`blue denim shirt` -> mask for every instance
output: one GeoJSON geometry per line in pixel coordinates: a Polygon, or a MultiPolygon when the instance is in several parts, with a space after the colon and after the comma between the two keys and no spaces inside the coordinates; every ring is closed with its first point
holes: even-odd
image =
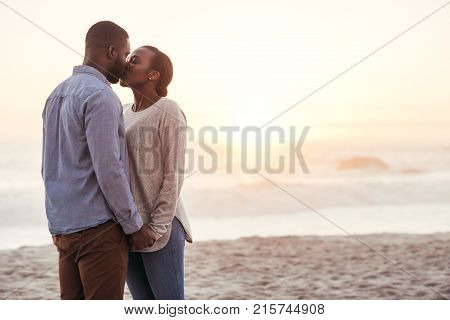
{"type": "Polygon", "coordinates": [[[105,76],[93,67],[83,65],[74,67],[73,75],[61,83],[51,94],[47,100],[43,113],[43,136],[42,175],[45,187],[45,202],[50,234],[70,234],[98,225],[112,219],[119,223],[127,235],[140,229],[142,221],[132,197],[129,184],[128,167],[128,159],[121,102],[112,90],[105,76]]]}

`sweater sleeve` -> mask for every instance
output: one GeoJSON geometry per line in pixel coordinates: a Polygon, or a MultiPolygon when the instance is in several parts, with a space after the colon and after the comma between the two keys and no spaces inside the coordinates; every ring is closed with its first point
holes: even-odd
{"type": "Polygon", "coordinates": [[[183,113],[176,103],[172,104],[165,109],[161,124],[159,130],[159,134],[161,141],[162,163],[163,179],[162,186],[155,202],[154,208],[150,216],[149,226],[154,232],[158,239],[166,233],[175,215],[178,201],[183,183],[184,176],[186,137],[186,120],[183,113]]]}

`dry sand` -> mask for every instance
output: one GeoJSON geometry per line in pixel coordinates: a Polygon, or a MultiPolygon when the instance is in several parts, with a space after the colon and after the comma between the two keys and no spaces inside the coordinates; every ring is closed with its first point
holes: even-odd
{"type": "MultiPolygon", "coordinates": [[[[214,241],[200,242],[186,246],[186,299],[442,299],[450,297],[450,233],[438,233],[429,235],[417,235],[379,234],[358,236],[361,240],[405,269],[416,277],[412,276],[352,238],[343,236],[320,236],[263,238],[253,237],[230,241],[214,241]]],[[[16,250],[2,251],[0,258],[0,297],[11,299],[58,299],[57,252],[53,245],[41,247],[23,247],[16,250]]],[[[128,290],[125,297],[130,298],[128,290]]]]}

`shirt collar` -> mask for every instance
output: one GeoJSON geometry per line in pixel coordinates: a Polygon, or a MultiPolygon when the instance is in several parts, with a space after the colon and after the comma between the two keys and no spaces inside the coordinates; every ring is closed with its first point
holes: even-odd
{"type": "Polygon", "coordinates": [[[89,74],[95,77],[103,82],[109,86],[111,86],[111,85],[104,75],[99,71],[95,68],[90,66],[84,65],[78,65],[80,66],[75,66],[73,69],[73,74],[80,74],[84,73],[85,74],[89,74]]]}

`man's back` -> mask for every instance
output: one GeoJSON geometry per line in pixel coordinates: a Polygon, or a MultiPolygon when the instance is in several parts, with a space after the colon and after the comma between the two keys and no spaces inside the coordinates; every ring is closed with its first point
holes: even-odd
{"type": "Polygon", "coordinates": [[[82,65],[74,68],[73,75],[61,83],[52,93],[47,100],[43,114],[44,127],[43,134],[43,146],[42,173],[46,190],[46,208],[50,232],[54,234],[68,234],[95,226],[112,219],[126,225],[124,229],[128,234],[139,229],[140,222],[136,215],[136,210],[129,191],[124,187],[128,187],[128,165],[124,133],[121,103],[110,87],[105,77],[97,69],[82,65]],[[123,218],[131,220],[130,222],[119,221],[123,218]],[[120,184],[118,188],[114,190],[114,184],[120,184]],[[116,204],[112,198],[118,198],[116,204]]]}

